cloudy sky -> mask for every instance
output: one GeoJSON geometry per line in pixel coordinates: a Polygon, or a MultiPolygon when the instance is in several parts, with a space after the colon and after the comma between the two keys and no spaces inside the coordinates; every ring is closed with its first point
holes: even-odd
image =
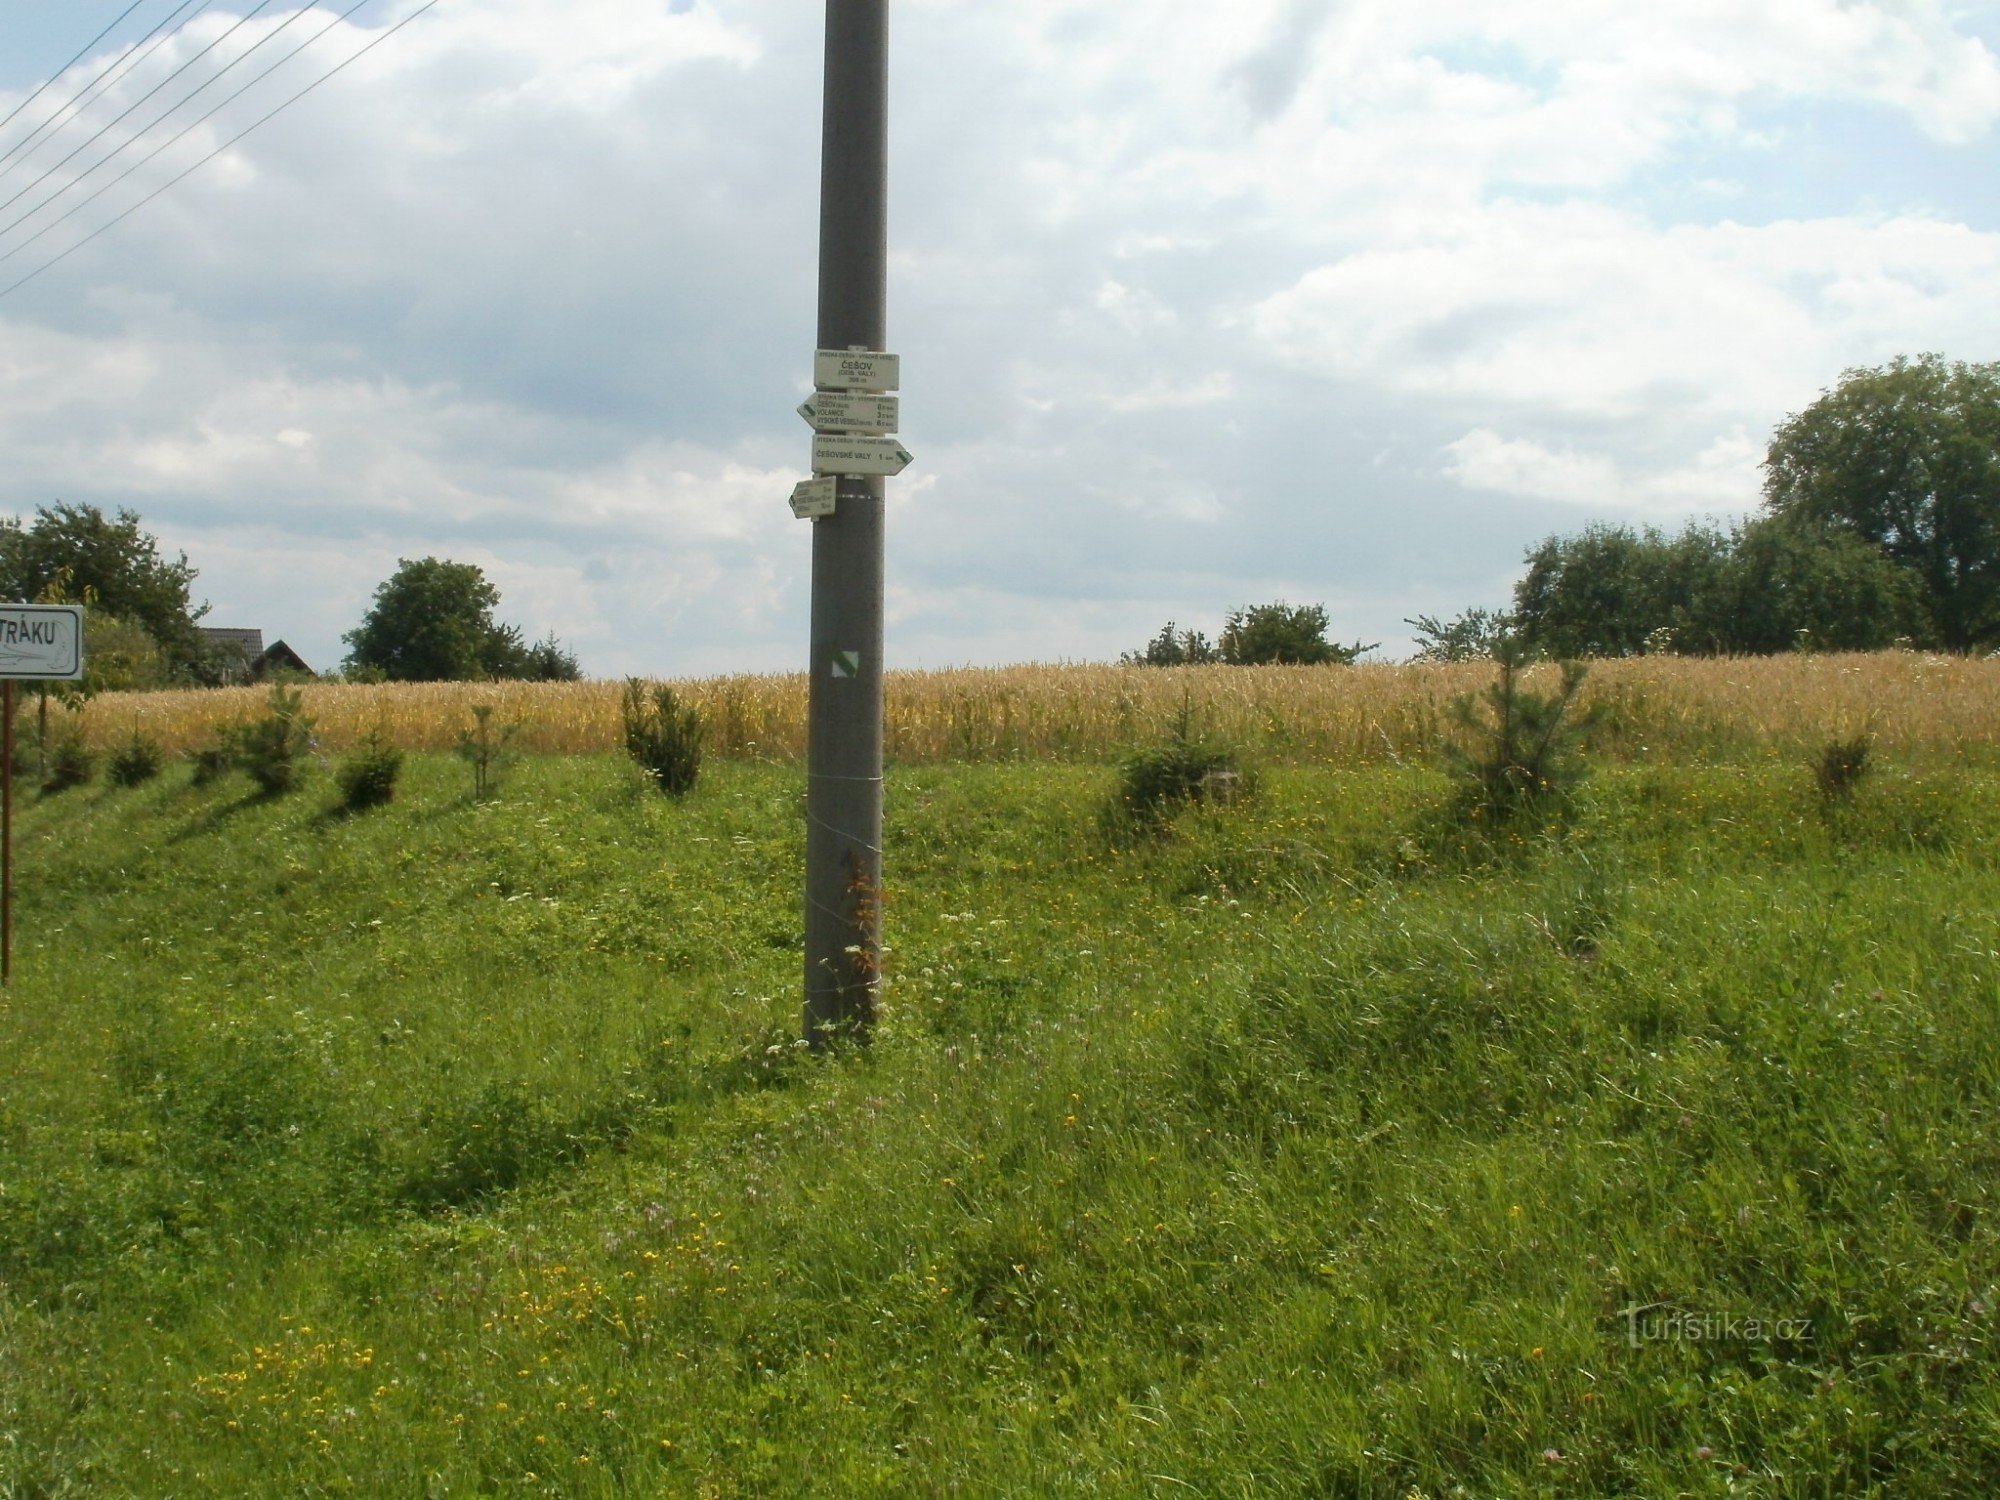
{"type": "MultiPolygon", "coordinates": [[[[891,489],[889,665],[1109,659],[1172,620],[1214,631],[1229,608],[1274,599],[1326,603],[1338,637],[1407,650],[1406,616],[1504,602],[1529,545],[1595,520],[1666,524],[1751,511],[1770,428],[1852,367],[1923,351],[2000,360],[2000,4],[1993,0],[1126,0],[894,0],[890,345],[904,357],[904,439],[918,461],[891,489]]],[[[399,558],[438,555],[482,565],[526,634],[558,633],[593,675],[787,669],[803,664],[810,536],[784,502],[810,451],[795,405],[810,386],[823,7],[810,0],[436,0],[378,0],[304,12],[275,0],[20,0],[0,3],[0,116],[85,52],[1,131],[0,512],[65,500],[128,507],[197,566],[213,624],[259,626],[327,666],[399,558]],[[367,55],[64,260],[47,263],[370,42],[367,55]]]]}

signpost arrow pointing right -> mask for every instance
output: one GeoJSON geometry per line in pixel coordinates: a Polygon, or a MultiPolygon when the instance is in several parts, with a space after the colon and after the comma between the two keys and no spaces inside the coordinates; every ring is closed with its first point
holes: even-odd
{"type": "Polygon", "coordinates": [[[899,474],[913,461],[913,455],[895,438],[821,435],[814,439],[812,465],[815,472],[821,474],[892,476],[899,474]]]}

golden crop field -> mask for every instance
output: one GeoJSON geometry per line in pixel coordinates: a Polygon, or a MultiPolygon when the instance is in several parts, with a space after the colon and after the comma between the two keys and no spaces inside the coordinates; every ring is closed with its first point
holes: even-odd
{"type": "MultiPolygon", "coordinates": [[[[1185,704],[1204,733],[1274,761],[1351,763],[1422,755],[1433,750],[1449,723],[1449,701],[1492,680],[1490,663],[1246,668],[1220,666],[1166,669],[1101,665],[1048,665],[890,673],[886,683],[887,754],[893,762],[1017,759],[1104,760],[1162,735],[1185,704]]],[[[2000,660],[1889,653],[1725,659],[1654,657],[1602,662],[1593,667],[1584,696],[1603,707],[1598,747],[1620,757],[1816,746],[1832,735],[1869,730],[1882,750],[1964,760],[2000,749],[2000,660]]],[[[519,724],[515,745],[532,753],[581,754],[615,750],[620,743],[620,681],[576,683],[309,685],[302,690],[324,749],[338,752],[374,728],[407,749],[448,749],[471,723],[474,704],[493,704],[495,722],[519,724]]],[[[806,679],[790,674],[699,679],[675,684],[709,716],[711,754],[781,760],[803,758],[806,734],[806,679]]],[[[263,713],[268,690],[245,687],[101,696],[77,712],[86,741],[103,748],[140,729],[174,752],[211,742],[218,727],[263,713]]]]}

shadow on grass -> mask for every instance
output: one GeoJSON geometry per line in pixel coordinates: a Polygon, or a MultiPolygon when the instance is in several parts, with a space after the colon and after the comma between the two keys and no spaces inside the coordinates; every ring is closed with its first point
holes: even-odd
{"type": "MultiPolygon", "coordinates": [[[[250,789],[208,807],[196,815],[181,827],[168,835],[166,841],[169,845],[179,845],[219,833],[239,815],[249,809],[276,800],[278,795],[250,789]]],[[[204,791],[208,788],[196,787],[189,790],[204,791]]]]}

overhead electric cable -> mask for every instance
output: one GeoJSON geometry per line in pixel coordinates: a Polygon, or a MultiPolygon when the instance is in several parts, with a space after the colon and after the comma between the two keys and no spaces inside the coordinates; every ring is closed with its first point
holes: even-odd
{"type": "MultiPolygon", "coordinates": [[[[4,298],[36,278],[120,223],[129,216],[150,203],[184,179],[240,141],[246,136],[341,72],[439,3],[441,0],[425,0],[422,4],[408,15],[385,30],[379,35],[326,73],[291,96],[214,149],[161,185],[146,196],[53,257],[26,275],[0,289],[0,298],[4,298]]],[[[338,17],[314,37],[283,59],[265,74],[238,90],[238,95],[268,74],[287,60],[322,35],[334,25],[345,19],[371,0],[356,0],[356,3],[338,17]]],[[[14,251],[0,257],[0,262],[10,257],[20,249],[33,242],[32,238],[14,251]]],[[[141,162],[121,176],[120,180],[138,165],[145,164],[141,162]]],[[[39,231],[35,238],[48,231],[39,231]]],[[[54,223],[47,227],[53,229],[54,223]]],[[[218,104],[217,109],[224,107],[218,104]]],[[[181,137],[177,136],[173,140],[177,140],[181,137]]],[[[171,146],[172,140],[166,144],[171,146]]],[[[77,208],[84,206],[80,203],[77,208]]],[[[232,94],[231,99],[237,96],[232,94]]],[[[206,114],[203,119],[209,118],[206,114]]]]}
{"type": "MultiPolygon", "coordinates": [[[[40,147],[29,145],[52,125],[56,127],[49,138],[59,135],[72,119],[117,81],[128,73],[169,38],[165,30],[195,0],[183,0],[169,16],[123,54],[115,58],[74,97],[4,153],[0,153],[0,177],[13,170],[6,163],[20,155],[23,161],[40,147]],[[86,99],[94,88],[98,94],[86,99]]],[[[201,0],[201,4],[187,19],[191,20],[210,7],[214,0],[201,0]]]]}
{"type": "Polygon", "coordinates": [[[131,4],[76,54],[11,110],[4,118],[0,118],[0,130],[4,130],[23,110],[80,61],[135,10],[145,1],[134,0],[131,4]]]}
{"type": "MultiPolygon", "coordinates": [[[[66,194],[133,145],[142,141],[147,133],[173,115],[304,13],[303,7],[225,65],[88,168],[0,231],[0,236],[66,194]]],[[[165,79],[43,173],[0,204],[2,212],[24,196],[46,182],[83,151],[96,142],[196,62],[213,50],[275,0],[264,0],[201,51],[190,58],[165,79]]]]}
{"type": "MultiPolygon", "coordinates": [[[[347,10],[335,16],[307,39],[180,130],[135,161],[116,177],[107,182],[49,222],[12,249],[0,254],[0,265],[5,263],[127,179],[134,173],[171,148],[189,134],[301,53],[308,49],[335,27],[371,1],[369,0],[354,0],[347,10]]],[[[21,226],[40,209],[31,210],[0,230],[0,238],[21,226]]],[[[306,13],[303,7],[295,16],[306,13]]],[[[79,248],[83,241],[70,248],[79,248]]],[[[226,144],[217,150],[228,149],[226,144]]],[[[54,202],[53,196],[48,202],[54,202]]]]}

